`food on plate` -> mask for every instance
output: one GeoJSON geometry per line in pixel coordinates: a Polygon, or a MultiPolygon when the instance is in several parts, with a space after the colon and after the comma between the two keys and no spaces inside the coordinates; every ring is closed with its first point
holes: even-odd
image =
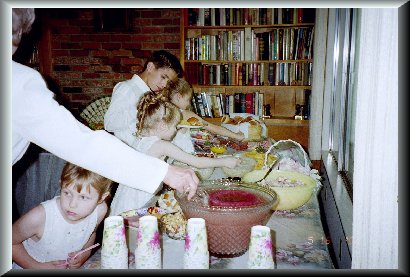
{"type": "Polygon", "coordinates": [[[181,120],[179,123],[179,125],[184,125],[188,126],[191,124],[186,120],[181,120]]]}
{"type": "MultiPolygon", "coordinates": [[[[244,117],[238,116],[236,116],[232,118],[229,117],[229,115],[224,115],[221,119],[221,123],[228,124],[236,125],[239,124],[248,122],[257,121],[251,116],[244,117]]],[[[253,126],[256,123],[252,123],[253,126]]]]}
{"type": "Polygon", "coordinates": [[[168,212],[171,212],[180,211],[180,207],[177,201],[174,196],[174,190],[168,190],[166,191],[160,195],[157,201],[157,205],[164,210],[168,212]]]}
{"type": "Polygon", "coordinates": [[[167,234],[170,238],[175,239],[184,239],[186,234],[186,229],[187,221],[184,215],[181,210],[181,212],[173,213],[165,215],[160,219],[160,226],[161,230],[167,234]]]}
{"type": "Polygon", "coordinates": [[[187,119],[187,122],[190,124],[188,125],[195,126],[203,126],[203,125],[198,118],[194,117],[191,117],[187,119]]]}
{"type": "Polygon", "coordinates": [[[226,149],[224,146],[219,146],[220,145],[216,146],[212,146],[210,149],[213,153],[217,154],[221,154],[225,153],[226,149]]]}
{"type": "MultiPolygon", "coordinates": [[[[261,169],[264,165],[265,159],[265,153],[262,153],[258,152],[255,148],[255,150],[245,152],[244,155],[245,156],[254,159],[256,162],[255,170],[261,169]]],[[[268,166],[272,164],[277,158],[277,157],[271,154],[268,154],[268,160],[267,162],[268,166]]]]}
{"type": "Polygon", "coordinates": [[[221,122],[227,124],[229,124],[230,120],[230,119],[229,115],[225,115],[221,118],[221,122]]]}
{"type": "Polygon", "coordinates": [[[248,149],[248,142],[246,141],[238,141],[230,140],[228,144],[228,146],[238,151],[240,151],[248,149]]]}

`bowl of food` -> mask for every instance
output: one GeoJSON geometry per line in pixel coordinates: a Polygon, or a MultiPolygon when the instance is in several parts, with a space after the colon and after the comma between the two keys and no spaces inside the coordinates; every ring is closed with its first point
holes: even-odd
{"type": "Polygon", "coordinates": [[[239,165],[234,168],[222,167],[223,172],[224,172],[227,177],[242,177],[247,173],[253,171],[256,165],[256,161],[252,158],[246,157],[239,155],[240,156],[236,156],[241,159],[241,161],[239,165]]]}
{"type": "Polygon", "coordinates": [[[209,250],[212,255],[222,257],[233,257],[242,255],[248,248],[250,240],[251,228],[255,225],[265,225],[271,213],[272,208],[277,202],[276,193],[269,189],[253,184],[231,181],[224,181],[227,179],[220,179],[209,181],[201,182],[200,187],[208,196],[207,201],[187,200],[186,195],[178,192],[175,195],[186,218],[204,218],[206,223],[209,250]]]}
{"type": "Polygon", "coordinates": [[[185,238],[186,233],[187,221],[185,218],[184,214],[180,211],[181,212],[172,213],[165,215],[160,219],[159,224],[160,228],[162,232],[167,234],[170,238],[178,240],[181,240],[185,238]]]}
{"type": "MultiPolygon", "coordinates": [[[[312,177],[298,172],[273,170],[260,185],[268,187],[276,192],[278,197],[279,202],[275,209],[276,210],[288,210],[295,209],[305,204],[311,197],[313,192],[316,187],[316,181],[312,177]]],[[[260,179],[266,174],[267,170],[256,170],[246,174],[242,179],[245,182],[255,182],[260,179]]]]}
{"type": "Polygon", "coordinates": [[[197,168],[189,165],[185,163],[174,160],[173,164],[180,167],[189,168],[193,169],[196,174],[199,178],[201,180],[206,180],[211,176],[214,171],[214,167],[206,168],[197,168]]]}

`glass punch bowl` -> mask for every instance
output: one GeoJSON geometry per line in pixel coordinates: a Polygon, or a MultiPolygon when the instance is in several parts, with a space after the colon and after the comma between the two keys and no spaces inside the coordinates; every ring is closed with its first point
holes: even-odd
{"type": "Polygon", "coordinates": [[[255,184],[239,182],[231,179],[220,179],[204,181],[200,184],[200,190],[204,190],[209,194],[208,201],[204,201],[196,196],[193,200],[187,200],[186,194],[176,193],[175,196],[186,218],[205,218],[207,231],[208,247],[211,255],[221,257],[234,257],[242,255],[248,248],[250,240],[251,231],[251,227],[255,225],[265,225],[270,215],[272,210],[277,203],[277,196],[274,191],[255,184]],[[213,195],[220,195],[219,199],[214,197],[213,195]],[[249,195],[253,199],[246,199],[249,195]],[[213,201],[212,199],[220,200],[222,201],[213,201]]]}

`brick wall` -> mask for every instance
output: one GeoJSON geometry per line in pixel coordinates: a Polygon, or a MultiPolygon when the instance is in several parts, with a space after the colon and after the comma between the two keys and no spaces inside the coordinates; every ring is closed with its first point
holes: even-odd
{"type": "Polygon", "coordinates": [[[180,40],[179,27],[180,9],[129,9],[131,15],[131,30],[111,31],[98,31],[95,27],[95,23],[98,18],[98,9],[44,9],[40,12],[47,15],[51,34],[51,68],[49,86],[58,95],[58,100],[77,116],[82,107],[91,100],[104,95],[111,95],[113,87],[119,82],[131,78],[133,74],[141,71],[147,57],[155,50],[165,49],[179,57],[180,40]]]}

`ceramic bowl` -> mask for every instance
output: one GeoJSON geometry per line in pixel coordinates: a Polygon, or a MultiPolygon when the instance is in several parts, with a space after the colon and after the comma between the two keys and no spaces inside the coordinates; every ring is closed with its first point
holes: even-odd
{"type": "MultiPolygon", "coordinates": [[[[277,193],[279,202],[275,209],[278,210],[289,210],[298,208],[305,204],[312,196],[313,191],[316,187],[316,181],[312,177],[297,172],[274,170],[266,178],[266,185],[277,193]]],[[[262,178],[268,170],[255,170],[245,175],[242,180],[246,182],[254,182],[262,178]]]]}

